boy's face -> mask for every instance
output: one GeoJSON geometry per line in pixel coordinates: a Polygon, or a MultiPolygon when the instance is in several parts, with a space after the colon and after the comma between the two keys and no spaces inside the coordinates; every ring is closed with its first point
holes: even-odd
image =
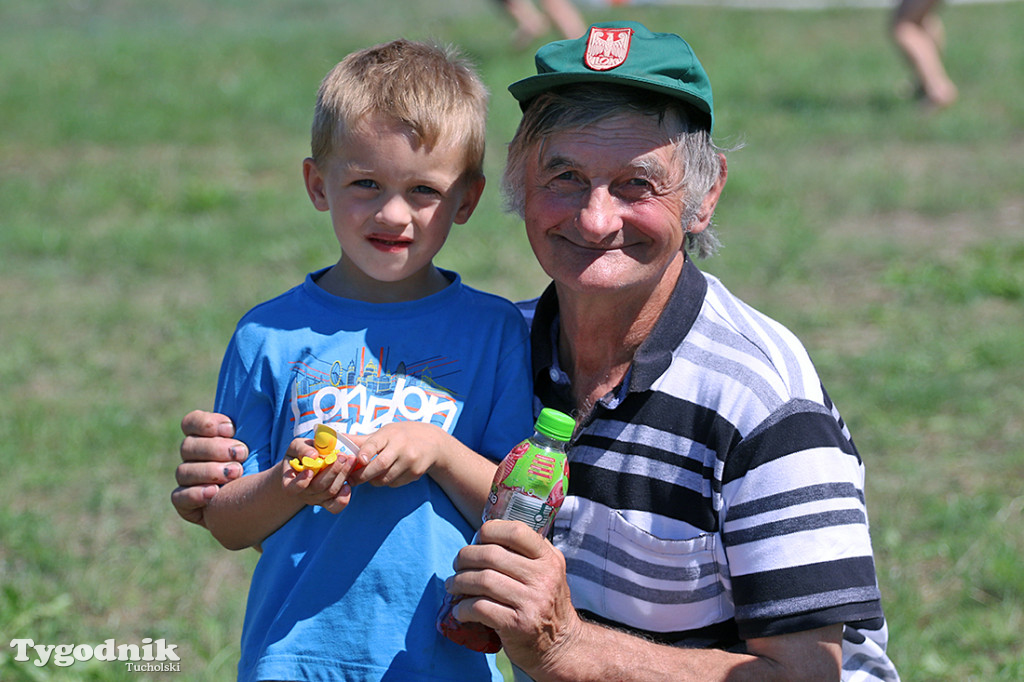
{"type": "Polygon", "coordinates": [[[426,149],[402,126],[377,119],[369,119],[348,135],[343,143],[319,166],[309,159],[304,162],[304,175],[309,196],[318,210],[330,212],[334,230],[343,251],[339,265],[351,295],[372,294],[372,299],[410,300],[430,292],[430,282],[437,282],[432,260],[442,246],[453,222],[461,224],[468,220],[482,192],[484,180],[464,180],[465,163],[463,150],[454,145],[426,149]]]}

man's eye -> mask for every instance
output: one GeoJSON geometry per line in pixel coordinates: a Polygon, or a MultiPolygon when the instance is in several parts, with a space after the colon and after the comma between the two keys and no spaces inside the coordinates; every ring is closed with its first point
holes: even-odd
{"type": "Polygon", "coordinates": [[[577,175],[572,171],[566,171],[553,176],[549,182],[549,184],[560,186],[563,186],[569,184],[577,184],[579,180],[577,175]]]}
{"type": "Polygon", "coordinates": [[[619,192],[623,197],[634,198],[640,198],[649,196],[655,192],[655,184],[650,179],[641,177],[635,177],[627,180],[619,185],[619,192]]]}

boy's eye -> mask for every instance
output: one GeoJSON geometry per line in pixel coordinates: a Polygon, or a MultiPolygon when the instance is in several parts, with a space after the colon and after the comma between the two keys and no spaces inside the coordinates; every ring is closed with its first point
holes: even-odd
{"type": "Polygon", "coordinates": [[[377,189],[377,183],[370,179],[359,179],[352,182],[353,186],[370,189],[377,189]]]}
{"type": "Polygon", "coordinates": [[[423,185],[417,185],[413,190],[414,193],[419,194],[426,194],[435,195],[440,193],[437,190],[431,187],[423,185]]]}

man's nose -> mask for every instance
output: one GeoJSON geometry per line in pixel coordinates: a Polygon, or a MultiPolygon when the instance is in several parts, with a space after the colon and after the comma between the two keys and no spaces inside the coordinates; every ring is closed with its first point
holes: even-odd
{"type": "Polygon", "coordinates": [[[393,195],[386,198],[376,214],[374,219],[381,224],[391,226],[406,226],[411,220],[411,211],[408,203],[401,195],[393,195]]]}
{"type": "Polygon", "coordinates": [[[586,202],[581,208],[578,215],[577,228],[581,236],[588,241],[598,243],[620,230],[622,223],[618,203],[605,187],[596,186],[591,189],[586,198],[586,202]]]}

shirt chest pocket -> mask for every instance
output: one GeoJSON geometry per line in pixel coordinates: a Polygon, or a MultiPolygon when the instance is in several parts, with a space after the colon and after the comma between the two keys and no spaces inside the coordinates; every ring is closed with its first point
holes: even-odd
{"type": "Polygon", "coordinates": [[[713,533],[700,533],[691,537],[664,539],[632,523],[618,510],[608,510],[603,565],[603,609],[607,610],[606,616],[631,626],[658,632],[679,632],[703,627],[730,618],[733,612],[729,595],[728,572],[720,552],[720,537],[713,533]]]}

